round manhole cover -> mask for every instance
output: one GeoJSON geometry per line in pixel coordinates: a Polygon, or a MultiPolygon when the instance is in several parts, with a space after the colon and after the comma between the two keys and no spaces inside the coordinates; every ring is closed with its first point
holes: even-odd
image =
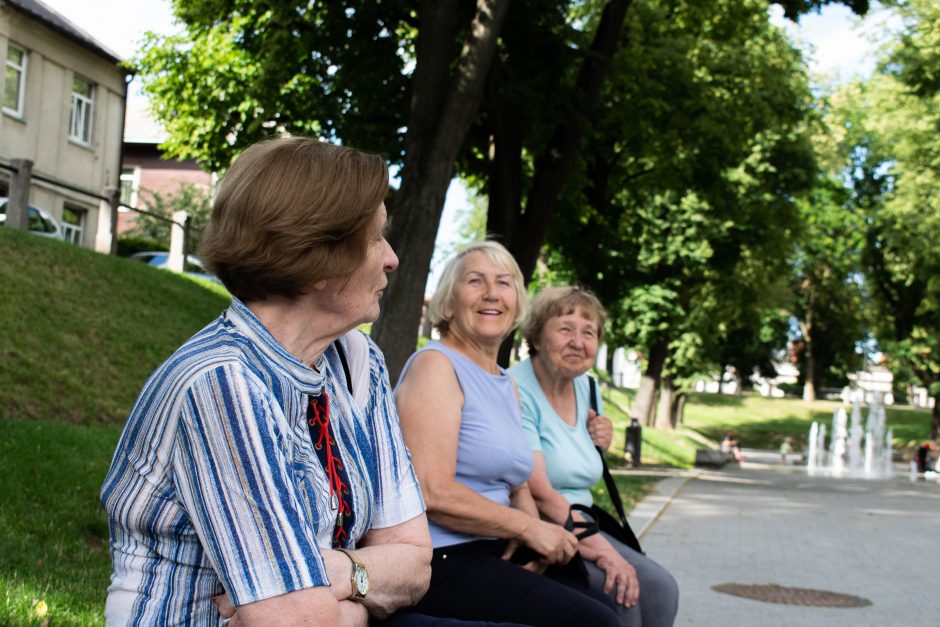
{"type": "Polygon", "coordinates": [[[862,597],[822,590],[780,586],[775,584],[761,585],[751,585],[731,583],[712,586],[714,591],[759,601],[771,603],[804,606],[841,608],[862,607],[873,605],[871,601],[862,597]]]}

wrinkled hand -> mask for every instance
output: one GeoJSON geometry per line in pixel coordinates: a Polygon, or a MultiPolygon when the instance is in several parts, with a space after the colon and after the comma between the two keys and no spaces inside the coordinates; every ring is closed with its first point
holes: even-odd
{"type": "Polygon", "coordinates": [[[607,417],[599,415],[592,409],[589,409],[587,426],[589,434],[594,444],[604,451],[608,450],[612,441],[613,431],[612,421],[607,417]]]}
{"type": "Polygon", "coordinates": [[[577,551],[578,541],[574,534],[566,530],[559,525],[532,518],[530,524],[519,537],[522,543],[544,556],[543,563],[548,564],[563,564],[568,562],[577,551]]]}
{"type": "Polygon", "coordinates": [[[633,607],[638,601],[640,590],[635,568],[616,553],[612,555],[605,555],[598,559],[596,564],[605,574],[604,593],[608,594],[616,587],[615,599],[617,603],[626,607],[633,607]]]}
{"type": "Polygon", "coordinates": [[[222,594],[212,597],[212,601],[217,607],[221,616],[226,619],[232,619],[228,622],[229,627],[237,627],[240,623],[236,614],[236,608],[231,603],[229,598],[226,593],[222,593],[222,594]]]}
{"type": "MultiPolygon", "coordinates": [[[[528,570],[537,574],[541,574],[546,570],[547,565],[538,560],[533,560],[533,561],[520,565],[523,569],[528,570]]],[[[501,555],[501,559],[506,560],[511,560],[512,557],[517,549],[522,546],[517,540],[509,540],[503,554],[501,555]]]]}

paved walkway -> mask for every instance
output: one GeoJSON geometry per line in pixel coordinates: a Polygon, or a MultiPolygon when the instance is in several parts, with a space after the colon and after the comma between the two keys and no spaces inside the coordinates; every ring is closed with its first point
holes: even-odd
{"type": "Polygon", "coordinates": [[[658,492],[637,506],[630,520],[641,533],[645,551],[676,575],[681,593],[677,627],[845,627],[940,626],[940,484],[937,480],[912,482],[900,465],[893,480],[877,481],[808,477],[804,467],[779,467],[778,456],[745,451],[746,461],[741,466],[731,465],[720,471],[695,471],[661,481],[658,492]],[[766,603],[715,592],[711,586],[727,583],[756,584],[818,589],[867,598],[873,605],[860,608],[821,608],[766,603]]]}

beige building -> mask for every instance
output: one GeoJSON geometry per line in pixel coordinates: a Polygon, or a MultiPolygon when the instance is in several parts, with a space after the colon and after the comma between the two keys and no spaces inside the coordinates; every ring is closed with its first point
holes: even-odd
{"type": "Polygon", "coordinates": [[[0,61],[6,69],[2,75],[2,113],[0,117],[0,196],[9,196],[11,173],[8,167],[14,158],[33,161],[29,200],[31,204],[47,211],[60,223],[68,241],[104,252],[110,251],[112,235],[112,208],[103,198],[106,188],[120,188],[122,141],[128,72],[118,66],[121,59],[66,19],[37,0],[0,0],[0,61]]]}

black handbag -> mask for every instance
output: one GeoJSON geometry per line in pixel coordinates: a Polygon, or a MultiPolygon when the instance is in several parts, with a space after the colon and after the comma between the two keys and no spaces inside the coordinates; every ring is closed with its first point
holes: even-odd
{"type": "MultiPolygon", "coordinates": [[[[597,505],[591,505],[591,513],[600,530],[636,551],[643,554],[639,541],[628,522],[619,492],[608,467],[602,449],[596,447],[602,462],[604,481],[611,501],[616,509],[619,519],[615,517],[597,505]]],[[[595,379],[589,376],[590,392],[590,401],[592,409],[600,416],[600,412],[597,401],[597,385],[595,379]]]]}

